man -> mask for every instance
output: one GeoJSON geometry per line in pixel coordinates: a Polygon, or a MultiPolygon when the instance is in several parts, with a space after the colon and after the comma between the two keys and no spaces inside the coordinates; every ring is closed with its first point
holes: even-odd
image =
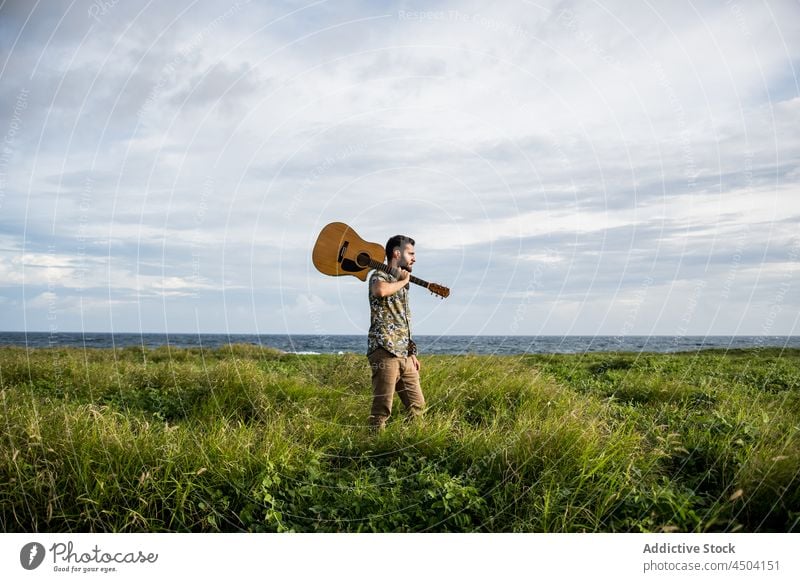
{"type": "Polygon", "coordinates": [[[369,283],[370,324],[367,354],[372,372],[373,398],[369,420],[370,427],[377,431],[382,430],[391,412],[395,391],[399,396],[410,418],[416,418],[422,415],[425,403],[420,384],[419,375],[420,364],[416,356],[416,346],[411,339],[410,320],[411,316],[408,304],[409,276],[415,261],[414,240],[407,236],[395,235],[388,240],[385,249],[388,265],[392,274],[377,270],[371,275],[369,283]]]}

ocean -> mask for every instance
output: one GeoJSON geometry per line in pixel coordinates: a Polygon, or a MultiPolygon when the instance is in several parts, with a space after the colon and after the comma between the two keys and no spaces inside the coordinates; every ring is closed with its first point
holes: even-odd
{"type": "MultiPolygon", "coordinates": [[[[533,353],[576,353],[622,351],[629,352],[681,352],[705,349],[778,348],[800,348],[800,336],[581,336],[575,335],[563,336],[422,335],[413,337],[421,354],[476,354],[519,355],[533,353]]],[[[168,345],[176,348],[195,347],[216,348],[231,344],[249,344],[266,346],[290,353],[313,355],[313,354],[366,353],[366,335],[235,334],[142,333],[46,332],[0,332],[0,345],[26,346],[31,348],[54,347],[103,348],[138,346],[155,347],[168,345]]]]}

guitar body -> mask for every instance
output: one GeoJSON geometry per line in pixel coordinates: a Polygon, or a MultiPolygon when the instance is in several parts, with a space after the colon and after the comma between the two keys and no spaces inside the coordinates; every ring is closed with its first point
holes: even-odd
{"type": "Polygon", "coordinates": [[[332,276],[353,275],[365,282],[371,268],[368,260],[365,262],[363,253],[367,254],[367,258],[378,263],[382,263],[385,257],[385,250],[383,246],[365,241],[345,223],[335,222],[324,227],[320,233],[312,253],[312,262],[321,273],[332,276]]]}
{"type": "MultiPolygon", "coordinates": [[[[340,222],[333,222],[324,227],[319,235],[312,252],[312,262],[321,273],[333,276],[352,275],[365,282],[369,273],[373,268],[389,273],[393,272],[383,261],[385,257],[385,248],[381,245],[365,241],[349,226],[340,222]]],[[[409,282],[424,287],[434,294],[442,298],[448,297],[450,293],[449,288],[435,283],[430,283],[409,274],[409,282]]]]}

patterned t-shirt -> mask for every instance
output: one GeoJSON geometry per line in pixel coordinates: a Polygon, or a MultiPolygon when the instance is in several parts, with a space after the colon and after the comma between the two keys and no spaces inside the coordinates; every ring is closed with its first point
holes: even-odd
{"type": "Polygon", "coordinates": [[[408,286],[387,297],[375,297],[371,291],[373,283],[376,279],[389,282],[395,282],[398,278],[376,269],[370,277],[368,290],[370,309],[370,327],[368,335],[367,355],[371,353],[378,348],[382,347],[396,356],[406,358],[409,354],[410,326],[411,314],[408,304],[408,286]]]}

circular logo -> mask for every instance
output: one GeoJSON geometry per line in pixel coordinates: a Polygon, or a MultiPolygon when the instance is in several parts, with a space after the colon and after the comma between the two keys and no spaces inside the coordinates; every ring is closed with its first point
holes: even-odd
{"type": "Polygon", "coordinates": [[[27,570],[33,570],[40,566],[45,557],[45,549],[42,544],[35,542],[31,542],[22,547],[20,554],[20,562],[23,568],[27,570]]]}

